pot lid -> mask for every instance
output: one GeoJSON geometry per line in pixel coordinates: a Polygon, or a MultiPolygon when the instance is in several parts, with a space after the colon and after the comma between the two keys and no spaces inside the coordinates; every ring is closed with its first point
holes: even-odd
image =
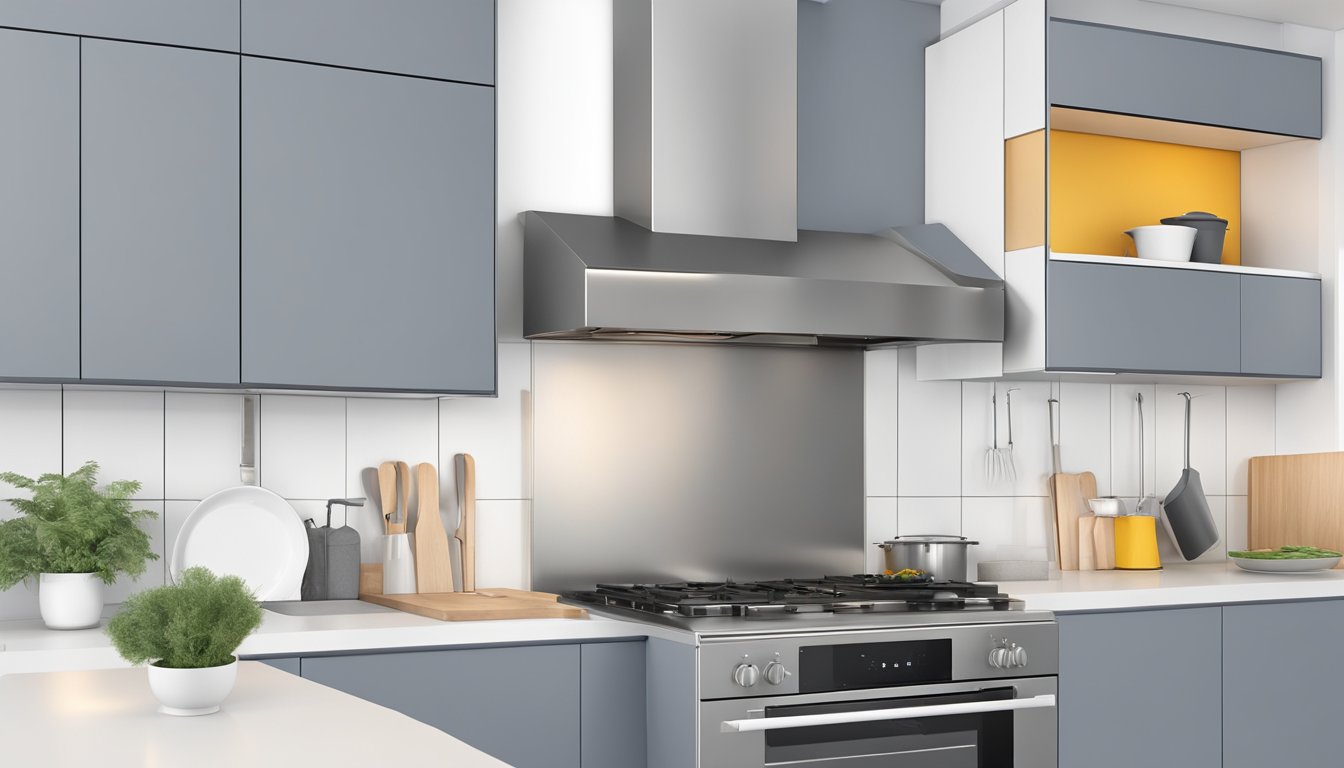
{"type": "Polygon", "coordinates": [[[1227,225],[1228,221],[1209,212],[1197,211],[1192,211],[1180,216],[1165,218],[1161,220],[1163,224],[1181,224],[1187,222],[1215,222],[1227,225]]]}
{"type": "Polygon", "coordinates": [[[905,536],[897,536],[882,543],[887,544],[928,543],[965,544],[967,545],[978,544],[978,541],[972,541],[963,536],[951,535],[909,535],[905,536]]]}

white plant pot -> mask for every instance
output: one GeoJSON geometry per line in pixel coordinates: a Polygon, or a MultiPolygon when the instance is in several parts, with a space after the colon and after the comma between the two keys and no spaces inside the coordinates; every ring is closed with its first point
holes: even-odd
{"type": "Polygon", "coordinates": [[[39,602],[40,614],[47,628],[64,630],[92,628],[99,625],[103,606],[103,583],[94,573],[41,573],[39,579],[39,602]]]}
{"type": "Polygon", "coordinates": [[[181,669],[161,667],[153,664],[147,668],[150,689],[161,704],[158,711],[165,714],[177,716],[191,716],[211,714],[217,711],[234,686],[237,674],[237,657],[228,664],[214,667],[181,669]]]}

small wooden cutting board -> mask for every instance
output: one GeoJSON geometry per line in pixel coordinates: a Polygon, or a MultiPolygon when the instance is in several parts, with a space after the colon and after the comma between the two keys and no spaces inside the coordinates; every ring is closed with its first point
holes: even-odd
{"type": "Polygon", "coordinates": [[[473,593],[460,592],[381,595],[382,564],[366,564],[361,565],[360,600],[443,621],[504,620],[512,619],[557,618],[582,619],[588,616],[587,610],[581,607],[558,603],[558,596],[554,594],[504,588],[481,589],[473,593]]]}
{"type": "Polygon", "coordinates": [[[1086,499],[1097,498],[1096,478],[1090,471],[1076,474],[1062,473],[1052,475],[1051,480],[1054,491],[1056,528],[1058,545],[1059,570],[1079,570],[1079,518],[1090,514],[1086,499]]]}

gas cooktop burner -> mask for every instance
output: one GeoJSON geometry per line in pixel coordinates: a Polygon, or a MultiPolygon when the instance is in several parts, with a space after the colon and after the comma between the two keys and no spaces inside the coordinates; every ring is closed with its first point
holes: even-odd
{"type": "Polygon", "coordinates": [[[1021,610],[1022,604],[999,592],[996,586],[961,582],[894,582],[872,574],[738,583],[689,582],[649,585],[621,585],[599,584],[596,590],[570,591],[564,597],[579,603],[684,618],[717,617],[783,617],[812,613],[894,613],[920,611],[981,610],[1021,610]]]}

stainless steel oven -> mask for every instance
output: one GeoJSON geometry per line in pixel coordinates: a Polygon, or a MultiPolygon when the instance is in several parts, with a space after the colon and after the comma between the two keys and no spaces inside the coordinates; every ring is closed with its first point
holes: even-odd
{"type": "Polygon", "coordinates": [[[700,651],[699,765],[703,768],[756,768],[763,766],[878,768],[1051,768],[1057,765],[1057,629],[1052,623],[965,626],[730,639],[704,638],[700,651]]]}

